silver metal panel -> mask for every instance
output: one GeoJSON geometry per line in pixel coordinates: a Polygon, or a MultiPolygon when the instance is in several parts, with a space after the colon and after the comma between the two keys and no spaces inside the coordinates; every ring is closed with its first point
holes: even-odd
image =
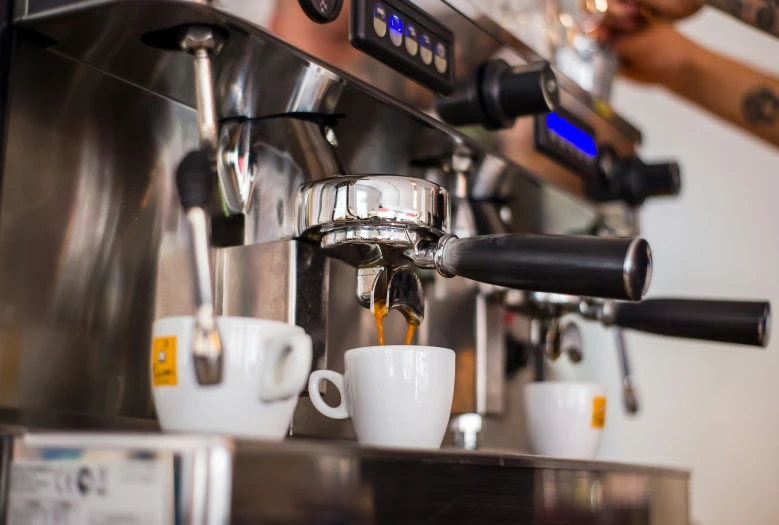
{"type": "Polygon", "coordinates": [[[426,319],[419,329],[419,344],[452,348],[456,354],[455,390],[452,408],[452,414],[494,412],[503,405],[503,392],[493,392],[492,396],[487,395],[489,378],[503,382],[503,341],[498,345],[490,345],[488,330],[488,317],[484,299],[479,297],[479,289],[476,283],[460,278],[448,279],[429,271],[425,285],[426,319]]]}
{"type": "Polygon", "coordinates": [[[339,151],[325,137],[329,133],[334,143],[334,131],[323,123],[294,117],[278,117],[259,120],[229,120],[222,123],[220,148],[219,177],[224,210],[231,215],[244,215],[243,233],[238,242],[245,244],[268,242],[298,237],[300,228],[296,203],[301,186],[337,174],[345,176],[346,172],[338,157],[339,151]]]}
{"type": "MultiPolygon", "coordinates": [[[[217,249],[217,263],[215,272],[220,295],[217,299],[217,315],[233,315],[278,320],[301,326],[312,338],[314,344],[312,366],[313,370],[326,368],[327,304],[329,289],[329,261],[316,245],[298,241],[283,241],[273,243],[217,249]]],[[[350,294],[340,293],[341,300],[354,299],[350,294]]]]}
{"type": "Polygon", "coordinates": [[[8,144],[0,221],[0,307],[2,314],[0,322],[0,404],[8,408],[82,413],[105,418],[152,418],[153,410],[148,373],[148,345],[153,312],[158,253],[164,214],[173,194],[172,173],[186,149],[198,143],[194,111],[21,41],[16,49],[12,77],[8,144]]]}
{"type": "MultiPolygon", "coordinates": [[[[342,141],[353,155],[344,157],[353,173],[385,172],[406,174],[409,155],[417,160],[449,155],[458,144],[471,144],[474,152],[500,152],[540,178],[549,180],[573,193],[583,195],[582,179],[533,150],[531,118],[520,119],[513,130],[498,133],[475,129],[463,130],[468,136],[455,132],[435,118],[432,93],[349,46],[346,13],[336,23],[322,26],[311,23],[294,2],[278,2],[273,27],[262,29],[208,5],[190,0],[168,1],[131,0],[108,2],[91,2],[52,0],[29,0],[27,13],[18,17],[18,24],[32,28],[55,41],[53,49],[164,96],[194,106],[191,60],[185,54],[153,49],[140,42],[146,32],[195,21],[223,25],[232,34],[213,64],[217,81],[217,102],[221,118],[275,115],[293,111],[334,113],[346,116],[340,128],[351,126],[356,132],[353,140],[342,141]],[[370,169],[378,162],[384,169],[370,169]]],[[[523,47],[506,33],[489,34],[455,10],[438,1],[440,19],[454,30],[458,41],[456,70],[461,78],[499,51],[513,64],[526,62],[511,46],[523,47]]],[[[571,83],[563,80],[562,105],[595,128],[600,140],[610,143],[620,155],[632,153],[640,137],[635,129],[614,115],[606,105],[594,103],[587,94],[571,83]]],[[[515,169],[520,177],[527,177],[528,173],[515,169]]]]}

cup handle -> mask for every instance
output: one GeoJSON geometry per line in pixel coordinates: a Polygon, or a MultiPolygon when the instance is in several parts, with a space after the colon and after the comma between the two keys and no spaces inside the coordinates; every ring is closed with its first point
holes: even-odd
{"type": "Polygon", "coordinates": [[[271,341],[264,353],[264,371],[259,393],[261,400],[269,402],[288,398],[299,395],[302,390],[301,384],[304,384],[311,367],[312,355],[312,343],[310,337],[304,333],[297,333],[290,335],[286,335],[271,341]]]}
{"type": "Polygon", "coordinates": [[[327,417],[334,419],[347,419],[349,414],[347,409],[343,375],[334,371],[326,370],[317,370],[310,375],[308,383],[309,396],[315,408],[321,413],[327,417]],[[341,398],[340,404],[336,407],[329,406],[322,398],[319,389],[320,383],[326,380],[330,381],[338,390],[341,398]]]}

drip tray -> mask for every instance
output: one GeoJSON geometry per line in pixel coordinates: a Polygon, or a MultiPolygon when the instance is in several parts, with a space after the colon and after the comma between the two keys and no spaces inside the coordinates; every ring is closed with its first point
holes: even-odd
{"type": "Polygon", "coordinates": [[[689,524],[687,472],[608,463],[561,460],[513,454],[451,451],[411,451],[365,448],[352,443],[292,439],[282,443],[240,441],[211,437],[151,434],[112,434],[30,433],[9,431],[2,437],[3,506],[9,525],[27,523],[169,525],[222,524],[414,523],[611,524],[689,524]]]}

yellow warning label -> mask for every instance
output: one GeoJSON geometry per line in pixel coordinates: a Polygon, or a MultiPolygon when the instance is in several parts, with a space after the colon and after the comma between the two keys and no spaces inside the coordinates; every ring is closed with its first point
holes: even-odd
{"type": "Polygon", "coordinates": [[[158,337],[153,340],[152,351],[152,365],[153,387],[166,386],[177,386],[177,380],[176,343],[176,336],[171,336],[167,337],[158,337]]]}
{"type": "Polygon", "coordinates": [[[605,118],[611,118],[614,116],[614,112],[610,107],[607,102],[599,99],[593,99],[593,108],[597,113],[605,118]]]}
{"type": "Polygon", "coordinates": [[[594,397],[593,400],[593,408],[592,421],[591,426],[594,428],[602,428],[605,426],[606,408],[606,397],[594,397]]]}

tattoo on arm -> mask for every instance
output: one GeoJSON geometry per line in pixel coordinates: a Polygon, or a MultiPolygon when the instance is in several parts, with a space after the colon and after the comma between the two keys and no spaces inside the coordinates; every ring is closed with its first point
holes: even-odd
{"type": "Polygon", "coordinates": [[[706,0],[707,4],[723,11],[763,31],[773,35],[779,37],[779,27],[777,23],[779,19],[779,0],[706,0]]]}
{"type": "Polygon", "coordinates": [[[758,86],[746,92],[742,100],[742,113],[744,118],[750,125],[763,126],[775,124],[779,118],[779,98],[775,92],[770,88],[766,86],[758,86]]]}

